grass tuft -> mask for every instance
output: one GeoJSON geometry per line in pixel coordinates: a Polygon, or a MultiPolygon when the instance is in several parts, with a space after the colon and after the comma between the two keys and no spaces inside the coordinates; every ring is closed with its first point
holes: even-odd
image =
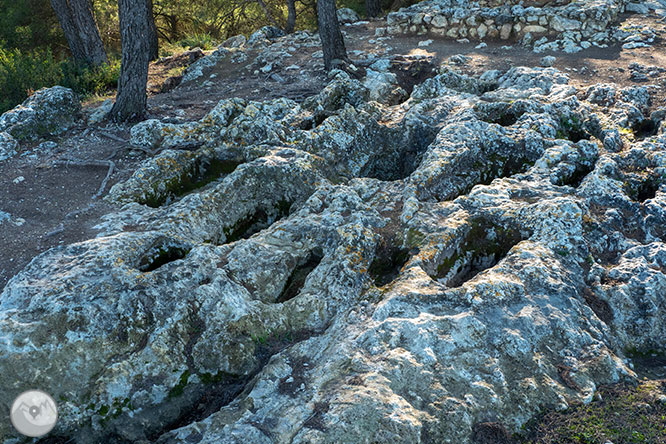
{"type": "Polygon", "coordinates": [[[547,412],[525,426],[525,433],[516,437],[516,441],[525,444],[603,444],[607,442],[618,444],[662,444],[666,443],[666,380],[645,380],[635,387],[628,384],[620,384],[599,387],[598,395],[590,404],[575,406],[563,412],[547,412]]]}

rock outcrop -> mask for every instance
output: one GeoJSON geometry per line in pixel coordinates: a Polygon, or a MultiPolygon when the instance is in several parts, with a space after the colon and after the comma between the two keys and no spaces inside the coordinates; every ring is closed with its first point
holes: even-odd
{"type": "Polygon", "coordinates": [[[40,137],[58,135],[71,128],[80,116],[81,106],[78,97],[71,89],[59,86],[38,90],[20,105],[0,116],[0,132],[6,132],[18,141],[34,140],[40,137]]]}
{"type": "Polygon", "coordinates": [[[78,97],[71,89],[59,86],[45,88],[37,91],[20,105],[0,115],[0,162],[15,156],[20,150],[19,142],[30,142],[43,138],[60,135],[74,125],[81,116],[81,107],[78,97]]]}
{"type": "MultiPolygon", "coordinates": [[[[374,80],[358,81],[339,71],[323,91],[301,104],[284,99],[262,102],[223,100],[201,120],[178,125],[151,120],[132,128],[132,144],[163,149],[105,197],[124,206],[101,221],[97,238],[48,250],[12,279],[0,296],[1,380],[0,404],[5,406],[22,390],[38,386],[57,398],[61,415],[53,436],[78,442],[255,443],[469,442],[475,423],[497,421],[514,431],[540,411],[591,400],[598,385],[635,378],[624,352],[657,348],[666,334],[666,231],[666,136],[662,112],[651,112],[647,89],[598,85],[580,92],[554,68],[518,68],[471,77],[446,68],[388,107],[373,100],[374,80]]],[[[0,428],[6,443],[17,441],[6,422],[0,428]]]]}
{"type": "Polygon", "coordinates": [[[359,15],[353,10],[349,8],[338,8],[337,11],[337,16],[338,20],[341,24],[352,23],[359,21],[360,19],[359,15]]]}

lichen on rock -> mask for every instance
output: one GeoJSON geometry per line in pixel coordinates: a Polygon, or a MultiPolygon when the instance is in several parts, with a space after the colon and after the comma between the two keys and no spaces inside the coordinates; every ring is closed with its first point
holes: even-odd
{"type": "Polygon", "coordinates": [[[21,141],[27,141],[42,137],[58,135],[71,128],[80,116],[81,106],[78,97],[71,89],[60,86],[41,89],[29,97],[20,105],[0,116],[0,131],[8,133],[14,138],[21,141]]]}
{"type": "MultiPolygon", "coordinates": [[[[466,77],[448,67],[395,104],[379,103],[366,83],[336,72],[326,88],[300,105],[284,98],[266,101],[223,100],[202,120],[176,125],[152,119],[132,128],[132,143],[161,151],[141,164],[130,178],[113,186],[107,198],[123,207],[103,217],[98,238],[45,251],[8,283],[0,297],[2,403],[30,383],[59,398],[60,419],[54,435],[77,442],[126,441],[223,443],[470,442],[475,424],[494,420],[514,432],[542,410],[590,401],[599,385],[636,379],[624,353],[658,347],[666,333],[665,311],[666,135],[659,125],[648,137],[628,137],[644,119],[653,119],[645,92],[601,85],[579,92],[565,74],[553,68],[521,68],[466,77]]],[[[13,437],[7,424],[0,424],[0,435],[13,437]]]]}
{"type": "Polygon", "coordinates": [[[467,39],[481,41],[488,39],[499,39],[504,41],[517,42],[533,48],[535,52],[543,52],[549,50],[562,50],[569,53],[579,52],[594,45],[598,46],[615,38],[612,28],[628,2],[624,0],[597,0],[542,2],[475,0],[429,0],[411,5],[394,12],[389,13],[385,30],[389,35],[406,34],[431,35],[456,39],[467,39]]]}
{"type": "Polygon", "coordinates": [[[9,134],[5,132],[0,132],[0,161],[2,161],[12,157],[16,155],[19,145],[17,141],[9,134]]]}

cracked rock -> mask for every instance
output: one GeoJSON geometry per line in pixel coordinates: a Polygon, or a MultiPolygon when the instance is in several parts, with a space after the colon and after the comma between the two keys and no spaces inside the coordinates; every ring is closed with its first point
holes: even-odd
{"type": "MultiPolygon", "coordinates": [[[[100,221],[97,238],[47,250],[9,281],[0,297],[1,381],[0,405],[7,405],[25,386],[37,386],[58,398],[59,418],[53,438],[79,443],[113,442],[204,443],[471,442],[475,425],[491,418],[513,433],[542,410],[591,401],[598,385],[635,380],[636,375],[625,363],[625,352],[657,348],[666,333],[666,229],[666,139],[660,111],[651,111],[648,90],[599,84],[580,92],[555,68],[515,68],[467,77],[445,67],[393,107],[374,100],[375,87],[338,71],[323,90],[300,105],[284,99],[261,102],[223,100],[203,119],[178,125],[149,120],[132,128],[132,144],[162,149],[160,154],[143,162],[130,178],[113,186],[106,199],[123,205],[100,221]]],[[[8,423],[1,423],[0,434],[8,444],[17,438],[8,423]]]]}

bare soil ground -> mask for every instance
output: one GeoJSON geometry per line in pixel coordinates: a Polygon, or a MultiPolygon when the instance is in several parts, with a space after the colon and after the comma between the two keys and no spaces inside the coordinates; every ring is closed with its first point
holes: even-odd
{"type": "MultiPolygon", "coordinates": [[[[130,176],[147,154],[131,150],[128,144],[129,126],[106,123],[90,126],[83,122],[62,136],[53,139],[57,144],[57,148],[41,149],[35,146],[23,146],[19,155],[0,164],[0,211],[10,214],[10,219],[0,222],[0,289],[34,257],[52,247],[93,238],[97,234],[93,228],[103,214],[114,210],[113,206],[93,197],[107,173],[107,167],[64,165],[57,162],[67,158],[85,161],[112,160],[115,170],[105,190],[130,176]]],[[[304,50],[300,49],[282,62],[282,67],[267,73],[255,73],[256,67],[251,65],[258,52],[250,50],[246,61],[239,63],[222,63],[208,71],[202,79],[161,94],[162,84],[182,65],[175,63],[151,67],[149,109],[150,117],[183,121],[201,118],[221,99],[235,97],[258,100],[286,97],[299,101],[319,91],[326,82],[326,73],[312,69],[312,54],[320,48],[311,48],[304,50]],[[299,69],[285,69],[291,65],[298,65],[299,69]]],[[[367,24],[344,27],[347,48],[352,60],[358,58],[358,51],[399,57],[426,56],[438,65],[457,53],[470,57],[468,63],[457,68],[464,72],[477,74],[489,69],[507,69],[513,66],[539,66],[543,54],[536,54],[515,44],[509,49],[502,49],[506,42],[489,41],[486,48],[476,49],[476,43],[465,43],[425,36],[397,36],[383,41],[387,46],[379,45],[374,34],[377,27],[383,26],[383,21],[374,21],[367,24]],[[427,46],[419,47],[418,43],[430,39],[434,40],[427,46]]],[[[603,49],[594,48],[575,54],[555,53],[557,60],[554,66],[569,74],[574,85],[583,88],[599,82],[615,83],[621,86],[647,84],[658,85],[651,89],[654,108],[666,105],[666,74],[641,83],[631,80],[629,65],[635,63],[651,66],[666,67],[666,42],[659,40],[651,47],[624,51],[619,45],[603,49]]],[[[666,36],[666,25],[656,17],[627,16],[622,18],[628,24],[637,23],[648,24],[666,36]]]]}

